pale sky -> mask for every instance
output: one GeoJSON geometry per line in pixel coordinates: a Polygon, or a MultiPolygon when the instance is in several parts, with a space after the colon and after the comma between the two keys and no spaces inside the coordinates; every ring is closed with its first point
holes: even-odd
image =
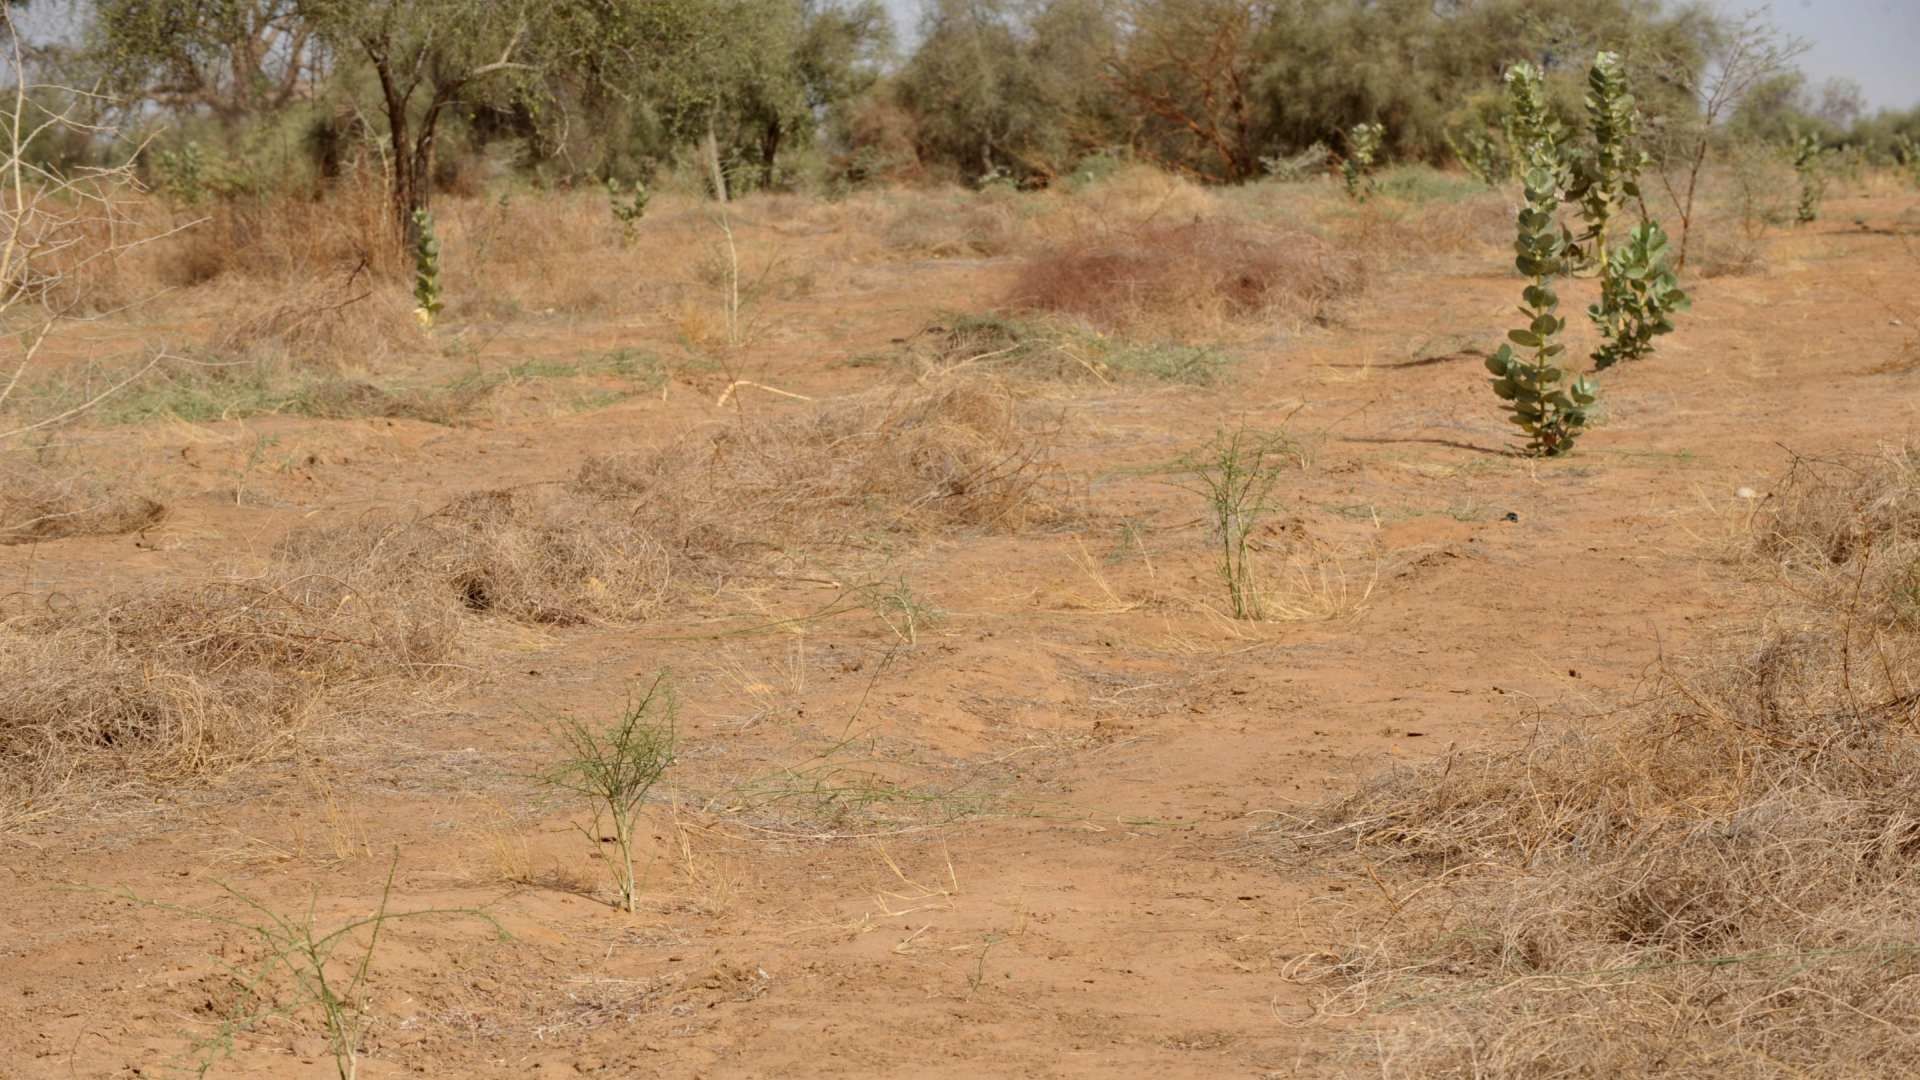
{"type": "MultiPolygon", "coordinates": [[[[1889,108],[1904,109],[1920,104],[1920,0],[1770,0],[1765,4],[1780,29],[1808,40],[1812,49],[1798,62],[1815,87],[1830,77],[1850,78],[1862,86],[1870,109],[1889,108]]],[[[1729,10],[1747,10],[1749,5],[1723,4],[1729,10]]]]}

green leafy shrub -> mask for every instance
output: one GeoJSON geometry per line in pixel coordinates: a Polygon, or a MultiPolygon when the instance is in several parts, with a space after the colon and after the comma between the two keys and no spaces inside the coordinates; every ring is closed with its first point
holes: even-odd
{"type": "Polygon", "coordinates": [[[1817,220],[1820,202],[1824,193],[1825,182],[1822,164],[1823,152],[1819,138],[1814,133],[1802,133],[1797,136],[1792,146],[1792,161],[1800,182],[1800,195],[1796,218],[1803,225],[1817,220]]]}
{"type": "Polygon", "coordinates": [[[1894,143],[1896,159],[1905,169],[1910,180],[1916,187],[1920,187],[1920,145],[1905,133],[1899,133],[1894,136],[1894,143]]]}
{"type": "Polygon", "coordinates": [[[637,237],[638,224],[644,215],[651,196],[645,184],[636,180],[624,193],[620,181],[609,176],[605,183],[611,213],[622,229],[622,244],[630,247],[637,237]]]}
{"type": "Polygon", "coordinates": [[[1552,287],[1554,279],[1566,272],[1576,249],[1571,234],[1559,220],[1557,209],[1574,183],[1564,129],[1549,116],[1545,106],[1541,73],[1523,62],[1506,73],[1511,127],[1528,164],[1523,174],[1525,204],[1517,215],[1516,266],[1530,281],[1523,292],[1522,312],[1528,319],[1527,326],[1509,331],[1509,341],[1486,361],[1496,394],[1512,406],[1511,418],[1528,437],[1528,452],[1552,456],[1567,452],[1585,428],[1598,391],[1585,376],[1568,381],[1568,373],[1559,363],[1567,347],[1558,339],[1566,324],[1558,314],[1559,297],[1552,287]],[[1526,356],[1515,351],[1515,345],[1530,351],[1526,356]]]}
{"type": "Polygon", "coordinates": [[[1231,614],[1236,619],[1260,619],[1261,605],[1252,558],[1254,529],[1274,508],[1271,498],[1282,470],[1299,455],[1293,443],[1282,435],[1247,431],[1243,427],[1230,433],[1221,430],[1207,447],[1180,460],[1180,470],[1190,479],[1184,486],[1206,499],[1218,549],[1220,574],[1228,591],[1231,614]]]}
{"type": "Polygon", "coordinates": [[[416,303],[415,313],[423,327],[430,329],[444,306],[441,295],[440,272],[440,246],[436,236],[432,215],[424,210],[414,210],[413,217],[417,238],[414,251],[415,267],[415,281],[414,296],[416,303]]]}
{"type": "Polygon", "coordinates": [[[1497,187],[1514,177],[1514,161],[1509,151],[1485,131],[1465,130],[1457,137],[1451,132],[1445,134],[1445,141],[1459,163],[1475,179],[1489,187],[1497,187]]]}
{"type": "Polygon", "coordinates": [[[1348,153],[1342,164],[1342,173],[1349,196],[1359,201],[1365,201],[1373,192],[1375,187],[1372,170],[1384,137],[1384,126],[1377,123],[1359,123],[1347,132],[1348,153]]]}
{"type": "Polygon", "coordinates": [[[1625,244],[1609,254],[1603,278],[1604,300],[1589,308],[1588,315],[1600,329],[1605,342],[1593,355],[1597,368],[1605,369],[1620,361],[1640,358],[1652,352],[1654,338],[1673,331],[1672,313],[1690,307],[1690,298],[1679,287],[1678,279],[1668,263],[1668,238],[1657,222],[1646,222],[1630,231],[1625,244]]]}
{"type": "Polygon", "coordinates": [[[1575,182],[1569,194],[1578,205],[1587,229],[1579,239],[1583,260],[1598,268],[1601,286],[1600,300],[1587,311],[1604,341],[1592,356],[1601,370],[1623,360],[1636,359],[1651,353],[1656,336],[1672,331],[1671,313],[1690,304],[1668,264],[1668,244],[1658,224],[1646,219],[1631,232],[1628,246],[1617,254],[1609,249],[1611,221],[1623,208],[1641,200],[1640,177],[1650,158],[1634,143],[1640,116],[1618,53],[1599,52],[1589,72],[1585,103],[1594,147],[1574,158],[1575,182]]]}

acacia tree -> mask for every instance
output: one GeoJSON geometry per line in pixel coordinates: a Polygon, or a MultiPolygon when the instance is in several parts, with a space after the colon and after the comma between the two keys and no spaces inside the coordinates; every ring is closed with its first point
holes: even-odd
{"type": "Polygon", "coordinates": [[[535,37],[536,18],[543,29],[567,23],[549,8],[575,6],[535,4],[527,0],[296,0],[300,14],[337,56],[366,64],[378,83],[386,130],[391,211],[403,248],[418,241],[417,213],[428,209],[437,138],[445,113],[455,105],[507,100],[524,93],[537,82],[543,45],[552,48],[549,36],[535,37]]]}
{"type": "Polygon", "coordinates": [[[96,0],[91,31],[93,51],[105,61],[115,90],[179,112],[205,111],[229,127],[251,115],[280,110],[311,89],[324,70],[324,57],[298,0],[203,0],[194,4],[174,0],[96,0]]]}
{"type": "Polygon", "coordinates": [[[1263,14],[1253,0],[1138,0],[1126,14],[1131,33],[1109,62],[1106,79],[1131,104],[1141,119],[1143,149],[1164,162],[1231,183],[1257,176],[1259,123],[1254,87],[1259,65],[1255,49],[1263,14]]]}

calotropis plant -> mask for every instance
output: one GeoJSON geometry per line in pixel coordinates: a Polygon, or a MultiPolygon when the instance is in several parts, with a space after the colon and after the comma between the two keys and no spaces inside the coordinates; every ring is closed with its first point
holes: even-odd
{"type": "Polygon", "coordinates": [[[1385,134],[1384,126],[1377,123],[1359,123],[1347,133],[1348,154],[1342,164],[1342,173],[1349,196],[1363,202],[1374,191],[1372,168],[1385,134]]]}
{"type": "Polygon", "coordinates": [[[1819,138],[1810,132],[1796,135],[1792,148],[1792,161],[1801,183],[1800,199],[1797,212],[1797,221],[1803,224],[1816,221],[1824,185],[1821,163],[1823,151],[1819,138]]]}
{"type": "Polygon", "coordinates": [[[1657,223],[1649,221],[1629,231],[1625,242],[1610,253],[1604,272],[1606,287],[1602,302],[1589,307],[1588,314],[1604,337],[1604,343],[1593,355],[1597,369],[1605,369],[1620,361],[1637,359],[1652,352],[1654,339],[1673,330],[1672,313],[1689,308],[1691,302],[1668,263],[1668,237],[1657,223]]]}
{"type": "Polygon", "coordinates": [[[1580,238],[1586,259],[1604,271],[1607,261],[1608,228],[1617,210],[1640,197],[1639,177],[1649,158],[1634,142],[1640,117],[1618,54],[1601,51],[1590,68],[1585,106],[1594,143],[1591,153],[1581,154],[1576,164],[1576,177],[1568,195],[1578,204],[1588,230],[1580,238]]]}
{"type": "Polygon", "coordinates": [[[1523,292],[1522,313],[1528,325],[1509,331],[1509,341],[1487,360],[1496,394],[1512,406],[1511,418],[1528,437],[1528,452],[1552,456],[1567,452],[1587,425],[1589,408],[1596,400],[1597,390],[1586,377],[1570,378],[1560,362],[1567,348],[1559,339],[1567,323],[1558,315],[1559,299],[1552,282],[1567,270],[1575,244],[1556,213],[1574,179],[1564,148],[1565,133],[1545,109],[1541,74],[1524,62],[1511,68],[1506,76],[1510,129],[1518,140],[1523,161],[1524,205],[1517,215],[1516,266],[1530,281],[1523,292]]]}
{"type": "Polygon", "coordinates": [[[1667,238],[1657,223],[1645,219],[1629,234],[1628,246],[1613,252],[1609,228],[1614,217],[1632,201],[1640,200],[1639,178],[1649,159],[1634,141],[1640,117],[1618,54],[1601,51],[1590,68],[1585,103],[1594,147],[1577,158],[1571,196],[1578,203],[1586,228],[1580,239],[1582,261],[1598,268],[1601,297],[1587,312],[1604,341],[1592,355],[1598,370],[1652,353],[1654,338],[1672,330],[1671,314],[1690,303],[1667,262],[1667,238]]]}
{"type": "Polygon", "coordinates": [[[1457,139],[1451,132],[1444,133],[1444,137],[1455,158],[1468,173],[1488,187],[1496,188],[1513,176],[1513,160],[1506,150],[1484,131],[1470,129],[1462,132],[1457,139]]]}
{"type": "Polygon", "coordinates": [[[610,176],[605,182],[611,212],[622,228],[622,244],[629,247],[636,238],[639,223],[645,212],[651,196],[645,184],[637,180],[633,182],[631,188],[624,192],[621,183],[610,176]]]}
{"type": "Polygon", "coordinates": [[[414,251],[415,267],[414,297],[416,301],[415,314],[424,328],[431,329],[435,319],[443,308],[440,283],[440,246],[435,233],[432,215],[424,210],[414,210],[413,217],[417,238],[414,251]]]}

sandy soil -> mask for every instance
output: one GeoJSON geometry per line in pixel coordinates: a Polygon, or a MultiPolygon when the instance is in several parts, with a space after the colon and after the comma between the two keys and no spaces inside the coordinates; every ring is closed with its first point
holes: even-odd
{"type": "MultiPolygon", "coordinates": [[[[32,1078],[156,1075],[182,1063],[234,1000],[231,972],[259,956],[245,929],[192,914],[247,915],[226,888],[322,928],[371,912],[394,864],[393,910],[482,908],[504,930],[456,913],[392,923],[375,960],[364,1076],[1281,1076],[1340,1074],[1339,1041],[1369,1019],[1314,1018],[1315,999],[1287,979],[1291,959],[1358,932],[1392,900],[1367,884],[1265,861],[1247,839],[1271,815],[1356,778],[1465,745],[1520,739],[1544,712],[1605,712],[1662,658],[1694,650],[1743,602],[1714,556],[1746,486],[1761,495],[1790,454],[1866,448],[1915,430],[1915,373],[1872,373],[1916,338],[1911,259],[1890,230],[1912,199],[1836,202],[1821,224],[1773,240],[1760,273],[1697,282],[1695,309],[1656,360],[1608,376],[1608,420],[1568,462],[1518,460],[1473,354],[1511,320],[1514,285],[1492,254],[1467,270],[1399,271],[1327,327],[1255,342],[1219,388],[1038,384],[1064,417],[1059,463],[1082,491],[1068,524],[1007,534],[955,533],[895,542],[860,566],[867,580],[906,583],[927,616],[910,627],[862,613],[772,626],[831,603],[831,582],[733,581],[677,617],[637,626],[534,629],[476,619],[468,681],[450,695],[424,691],[399,723],[322,726],[281,759],[199,791],[126,793],[0,839],[0,1076],[32,1078]],[[549,757],[545,716],[612,714],[640,678],[671,667],[684,701],[682,758],[647,814],[645,899],[635,916],[615,910],[569,806],[545,803],[525,777],[549,757]],[[1323,616],[1245,625],[1222,618],[1198,502],[1154,472],[1224,422],[1289,429],[1309,460],[1287,479],[1269,535],[1275,588],[1323,616]]],[[[653,444],[688,428],[742,422],[714,404],[724,376],[679,373],[663,393],[575,413],[525,390],[511,413],[475,426],[279,418],[89,430],[86,452],[146,479],[172,513],[144,534],[0,548],[0,592],[44,598],[194,575],[259,556],[293,524],[437,505],[464,491],[566,477],[591,453],[653,444]]],[[[890,377],[842,359],[888,347],[946,311],[986,309],[1006,292],[1011,259],[881,263],[788,303],[745,363],[752,380],[818,398],[890,377]]],[[[335,1064],[313,1023],[276,1018],[243,1035],[211,1076],[329,1077],[335,1064]]],[[[667,334],[650,320],[552,318],[491,340],[495,354],[606,348],[667,334]]],[[[806,404],[743,390],[749,420],[806,404]]]]}

